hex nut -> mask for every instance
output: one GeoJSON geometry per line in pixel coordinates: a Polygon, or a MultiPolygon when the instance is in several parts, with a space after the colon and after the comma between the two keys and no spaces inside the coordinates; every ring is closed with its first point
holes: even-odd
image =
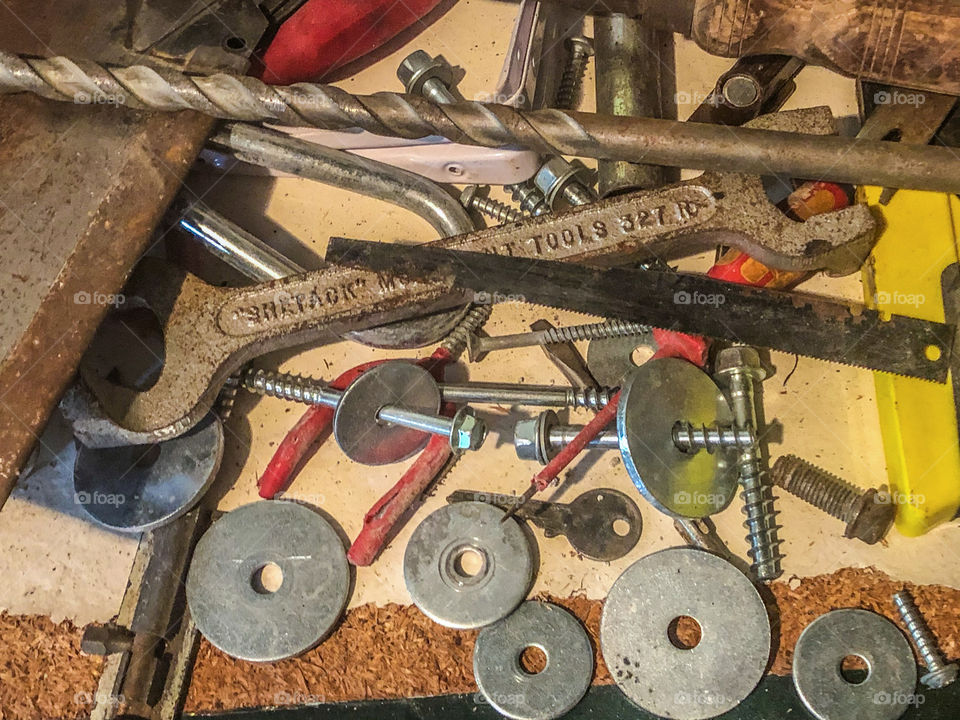
{"type": "Polygon", "coordinates": [[[715,368],[715,374],[723,376],[735,372],[749,372],[757,379],[762,379],[766,377],[766,371],[761,364],[758,353],[755,348],[743,345],[739,345],[723,349],[716,355],[715,368]]]}
{"type": "Polygon", "coordinates": [[[523,460],[539,460],[538,435],[538,430],[539,418],[528,418],[516,422],[514,429],[514,445],[517,457],[523,460]]]}
{"type": "Polygon", "coordinates": [[[452,429],[450,435],[450,445],[455,450],[478,450],[482,445],[485,439],[487,431],[485,422],[476,416],[470,408],[464,407],[459,410],[452,419],[452,429]]]}
{"type": "Polygon", "coordinates": [[[893,522],[895,517],[895,506],[885,494],[879,492],[875,489],[871,488],[862,495],[853,509],[844,534],[848,538],[856,538],[868,544],[874,544],[885,536],[893,522]]]}
{"type": "Polygon", "coordinates": [[[553,156],[542,165],[534,177],[534,184],[544,194],[548,206],[553,207],[555,201],[569,182],[576,178],[577,168],[560,156],[553,156]]]}
{"type": "Polygon", "coordinates": [[[424,83],[431,79],[435,78],[448,88],[453,85],[453,70],[447,63],[432,57],[423,50],[416,50],[405,58],[397,69],[397,77],[403,84],[408,94],[417,95],[421,94],[424,83]]]}

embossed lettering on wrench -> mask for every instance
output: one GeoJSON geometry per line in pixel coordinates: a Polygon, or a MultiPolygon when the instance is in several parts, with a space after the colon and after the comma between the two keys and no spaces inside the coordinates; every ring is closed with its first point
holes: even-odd
{"type": "MultiPolygon", "coordinates": [[[[247,360],[270,351],[302,344],[338,340],[340,334],[439,309],[458,301],[442,283],[406,280],[354,269],[328,268],[240,289],[213,288],[192,275],[148,260],[136,269],[127,288],[125,308],[146,306],[155,312],[164,331],[165,363],[153,387],[140,391],[124,388],[106,377],[93,358],[114,356],[113,348],[95,340],[81,366],[82,376],[114,421],[129,430],[155,433],[158,440],[185,432],[207,412],[224,380],[247,360]]],[[[742,249],[769,266],[789,270],[823,269],[835,274],[851,272],[861,265],[874,240],[875,222],[869,210],[861,205],[814,217],[804,223],[792,221],[769,202],[757,177],[707,172],[697,178],[659,190],[641,192],[584,206],[560,215],[531,218],[519,223],[439,240],[431,245],[469,251],[555,260],[589,261],[593,264],[654,257],[667,259],[699,252],[720,243],[742,249]]],[[[827,132],[831,116],[820,108],[789,114],[794,127],[800,117],[807,132],[827,132]]]]}

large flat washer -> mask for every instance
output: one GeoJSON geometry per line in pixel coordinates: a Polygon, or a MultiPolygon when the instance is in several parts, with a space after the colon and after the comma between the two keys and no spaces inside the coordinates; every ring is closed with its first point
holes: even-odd
{"type": "Polygon", "coordinates": [[[250,661],[267,662],[293,657],[313,647],[328,634],[343,612],[348,597],[350,575],[342,540],[328,521],[316,512],[300,504],[283,501],[259,501],[231,511],[215,522],[198,542],[188,573],[186,591],[190,612],[200,632],[216,647],[232,657],[250,661]],[[258,571],[272,563],[280,567],[282,582],[274,592],[267,591],[258,580],[258,571]]]}
{"type": "Polygon", "coordinates": [[[600,631],[601,651],[614,680],[628,698],[649,713],[678,720],[698,720],[714,717],[734,708],[753,691],[763,675],[771,650],[770,622],[763,602],[750,580],[734,566],[716,555],[693,548],[671,548],[648,555],[630,566],[614,583],[604,604],[600,631]],[[701,639],[695,647],[683,650],[675,646],[668,635],[671,624],[680,616],[693,617],[701,627],[701,639]]]}
{"type": "Polygon", "coordinates": [[[873,612],[859,609],[840,609],[821,615],[805,628],[795,646],[793,665],[793,678],[797,692],[807,709],[819,720],[897,720],[916,699],[917,667],[909,641],[893,622],[873,612]],[[864,681],[854,684],[844,679],[840,672],[842,659],[851,655],[860,657],[867,663],[868,673],[864,681]]]}
{"type": "Polygon", "coordinates": [[[589,688],[594,668],[593,650],[587,633],[578,620],[562,607],[545,602],[529,601],[522,604],[508,617],[481,630],[476,641],[473,660],[475,678],[481,693],[490,705],[503,715],[518,720],[552,720],[563,716],[578,704],[589,688]],[[546,664],[543,670],[535,674],[528,673],[521,667],[520,656],[530,646],[541,649],[546,657],[546,664]]]}
{"type": "Polygon", "coordinates": [[[731,421],[729,407],[715,383],[706,373],[687,361],[675,358],[662,358],[648,361],[625,376],[617,409],[617,424],[621,454],[630,478],[646,499],[660,511],[672,516],[699,518],[719,512],[731,503],[738,490],[736,454],[732,451],[686,453],[677,449],[673,441],[673,426],[679,420],[704,425],[731,421]]]}
{"type": "Polygon", "coordinates": [[[505,511],[486,503],[473,501],[454,503],[440,508],[425,518],[415,530],[406,548],[404,558],[404,579],[412,600],[423,613],[439,624],[459,630],[483,627],[504,618],[524,600],[533,580],[534,564],[530,541],[514,518],[501,523],[505,511]],[[477,553],[481,561],[478,571],[471,575],[462,568],[461,558],[466,553],[477,553]]]}
{"type": "Polygon", "coordinates": [[[401,461],[422,450],[431,437],[429,433],[381,421],[377,417],[381,408],[387,405],[398,405],[410,410],[432,415],[438,414],[441,403],[441,394],[435,379],[420,366],[404,361],[391,361],[372,368],[355,379],[344,391],[335,411],[333,423],[333,435],[341,450],[355,462],[368,465],[380,465],[401,461]]]}

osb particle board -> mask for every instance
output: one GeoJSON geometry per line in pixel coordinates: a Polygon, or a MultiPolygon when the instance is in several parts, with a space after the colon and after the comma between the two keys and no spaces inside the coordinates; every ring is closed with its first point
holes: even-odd
{"type": "MultiPolygon", "coordinates": [[[[228,658],[204,641],[201,647],[187,701],[187,711],[211,711],[260,706],[472,692],[477,689],[472,677],[472,655],[476,632],[450,630],[433,623],[412,606],[367,604],[350,610],[334,633],[323,644],[299,658],[271,664],[254,664],[228,658]]],[[[68,622],[55,624],[45,617],[0,615],[0,720],[39,720],[87,717],[102,661],[79,653],[81,629],[68,622]]],[[[874,569],[845,569],[832,574],[801,579],[793,578],[771,584],[772,616],[780,618],[779,645],[770,670],[779,675],[789,674],[793,648],[802,629],[820,614],[836,608],[861,607],[897,619],[890,598],[903,584],[874,569]]],[[[909,586],[948,658],[960,657],[960,590],[937,585],[909,586]]],[[[597,668],[593,682],[606,685],[612,681],[597,648],[602,601],[578,597],[561,599],[546,597],[570,610],[583,622],[595,644],[597,668]]]]}

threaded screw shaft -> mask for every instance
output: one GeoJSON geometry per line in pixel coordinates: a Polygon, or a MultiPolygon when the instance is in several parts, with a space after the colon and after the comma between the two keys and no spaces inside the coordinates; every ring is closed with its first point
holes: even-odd
{"type": "Polygon", "coordinates": [[[588,38],[580,37],[573,37],[567,41],[569,52],[568,61],[560,80],[555,105],[559,109],[573,109],[579,100],[584,76],[589,59],[594,53],[592,43],[588,38]]]}
{"type": "Polygon", "coordinates": [[[321,381],[314,378],[288,373],[281,373],[264,369],[246,368],[241,377],[241,384],[245,389],[261,395],[307,404],[317,404],[335,406],[339,400],[339,392],[331,390],[321,381]]]}
{"type": "Polygon", "coordinates": [[[488,320],[492,313],[493,305],[472,305],[466,315],[440,343],[440,347],[448,352],[452,360],[456,360],[466,350],[471,338],[488,320]]]}
{"type": "Polygon", "coordinates": [[[570,389],[568,392],[568,400],[567,407],[574,408],[585,408],[598,410],[607,405],[617,390],[609,388],[596,388],[589,387],[583,388],[570,389]]]}
{"type": "Polygon", "coordinates": [[[512,199],[517,203],[522,214],[532,216],[539,216],[550,212],[544,195],[539,189],[529,182],[522,182],[504,186],[504,189],[511,194],[512,199]]]}
{"type": "Polygon", "coordinates": [[[471,338],[468,346],[470,351],[471,359],[476,359],[489,352],[514,348],[563,343],[599,339],[641,335],[649,332],[651,327],[637,323],[612,320],[606,322],[550,328],[545,330],[501,336],[471,338]]]}
{"type": "Polygon", "coordinates": [[[910,593],[906,589],[893,594],[893,601],[913,641],[927,668],[928,672],[921,678],[921,682],[929,688],[938,689],[950,684],[958,677],[958,667],[956,663],[948,663],[939,648],[937,642],[910,593]]]}
{"type": "Polygon", "coordinates": [[[772,468],[772,479],[774,484],[835,518],[848,523],[852,520],[863,491],[847,481],[795,455],[784,455],[777,459],[772,468]]]}
{"type": "MultiPolygon", "coordinates": [[[[475,210],[486,216],[495,219],[498,223],[509,222],[515,222],[523,219],[523,214],[517,209],[511,207],[507,204],[491,198],[484,198],[474,195],[469,198],[469,202],[463,202],[464,206],[468,209],[475,210]]],[[[465,198],[462,194],[461,201],[465,198]]]]}
{"type": "Polygon", "coordinates": [[[739,450],[746,450],[756,445],[756,433],[750,428],[739,428],[717,424],[696,426],[688,422],[678,421],[673,427],[673,440],[678,449],[684,452],[694,452],[702,450],[712,453],[719,449],[735,448],[739,450]]]}

